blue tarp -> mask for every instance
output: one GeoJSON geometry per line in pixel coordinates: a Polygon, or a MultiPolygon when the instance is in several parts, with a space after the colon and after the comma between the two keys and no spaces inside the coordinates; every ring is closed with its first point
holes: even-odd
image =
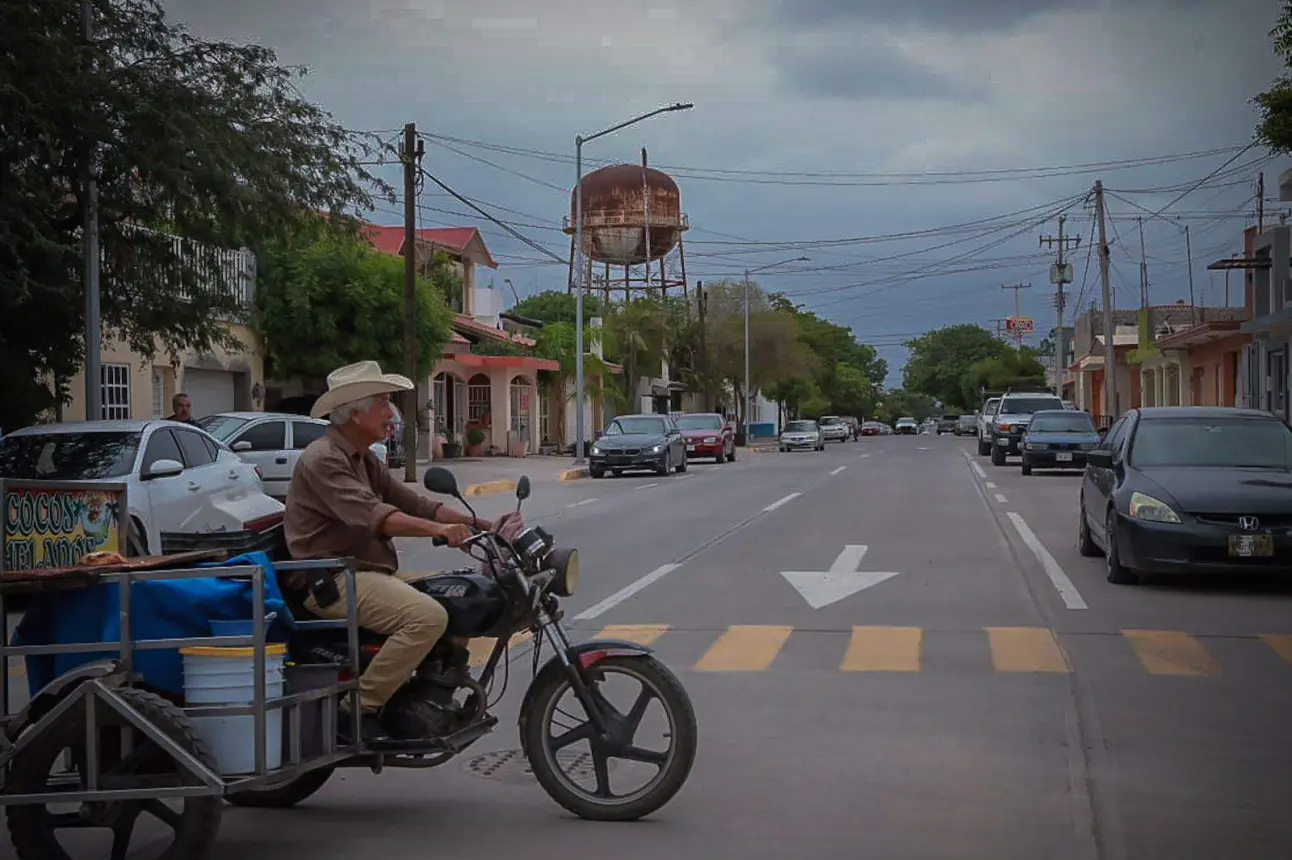
{"type": "MultiPolygon", "coordinates": [[[[253,588],[250,579],[210,578],[132,582],[130,610],[134,641],[212,636],[209,621],[252,619],[253,588]]],[[[118,641],[120,637],[120,584],[110,583],[80,589],[37,593],[14,632],[12,646],[118,641]]],[[[278,614],[267,630],[267,641],[284,642],[295,624],[280,591],[272,562],[264,552],[253,552],[203,567],[263,566],[265,573],[265,612],[278,614]]],[[[179,695],[183,694],[182,658],[177,650],[135,651],[134,666],[149,687],[179,695]]],[[[107,652],[33,656],[26,657],[28,684],[32,695],[58,676],[90,661],[118,657],[116,650],[107,652]]]]}

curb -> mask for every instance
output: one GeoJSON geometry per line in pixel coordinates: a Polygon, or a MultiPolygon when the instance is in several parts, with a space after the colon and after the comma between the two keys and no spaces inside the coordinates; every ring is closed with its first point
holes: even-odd
{"type": "Polygon", "coordinates": [[[589,477],[589,469],[586,467],[564,470],[558,474],[558,480],[562,482],[577,480],[589,477]]]}
{"type": "Polygon", "coordinates": [[[778,449],[774,446],[762,447],[753,447],[747,446],[744,451],[752,455],[777,453],[778,449]]]}
{"type": "Polygon", "coordinates": [[[468,485],[463,492],[463,496],[479,496],[507,492],[514,492],[517,486],[516,481],[506,480],[500,480],[478,484],[468,485]]]}

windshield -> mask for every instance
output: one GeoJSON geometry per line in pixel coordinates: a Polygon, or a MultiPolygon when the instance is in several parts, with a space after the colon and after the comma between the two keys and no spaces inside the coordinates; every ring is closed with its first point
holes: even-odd
{"type": "Polygon", "coordinates": [[[785,427],[785,432],[811,432],[816,430],[816,426],[815,422],[809,421],[790,421],[785,427]]]}
{"type": "Polygon", "coordinates": [[[0,477],[27,480],[92,480],[123,477],[132,473],[140,438],[139,432],[90,432],[86,433],[53,433],[33,435],[11,435],[0,441],[0,477]]]}
{"type": "Polygon", "coordinates": [[[837,416],[822,416],[818,422],[821,425],[830,425],[842,423],[842,419],[837,416]]]}
{"type": "Polygon", "coordinates": [[[898,425],[912,424],[916,423],[914,419],[909,417],[903,417],[898,419],[898,425]]]}
{"type": "Polygon", "coordinates": [[[663,435],[665,431],[665,425],[663,419],[650,417],[616,418],[605,431],[606,436],[629,434],[640,434],[663,435]]]}
{"type": "Polygon", "coordinates": [[[1096,433],[1092,418],[1087,413],[1066,411],[1061,414],[1049,414],[1037,415],[1029,426],[1030,432],[1095,433],[1096,433]]]}
{"type": "Polygon", "coordinates": [[[677,426],[683,430],[722,430],[723,424],[717,415],[685,415],[676,419],[677,426]]]}
{"type": "Polygon", "coordinates": [[[1056,398],[1037,397],[1033,398],[1025,397],[1012,397],[1002,401],[1000,414],[1023,415],[1030,415],[1040,411],[1061,409],[1062,405],[1060,400],[1056,398]]]}
{"type": "Polygon", "coordinates": [[[205,417],[197,420],[198,426],[205,430],[221,442],[225,442],[238,430],[249,423],[249,419],[217,414],[205,417]]]}
{"type": "Polygon", "coordinates": [[[1292,471],[1292,432],[1279,420],[1255,418],[1189,418],[1143,419],[1136,429],[1132,444],[1131,459],[1136,467],[1172,466],[1191,467],[1265,468],[1292,471]]]}

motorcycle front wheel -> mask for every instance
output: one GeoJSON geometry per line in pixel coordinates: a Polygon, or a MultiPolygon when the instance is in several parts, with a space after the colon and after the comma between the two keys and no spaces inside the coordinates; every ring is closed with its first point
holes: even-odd
{"type": "Polygon", "coordinates": [[[585,713],[579,718],[561,703],[567,697],[575,709],[582,710],[566,674],[553,672],[534,698],[521,740],[529,765],[542,788],[563,808],[584,819],[602,821],[632,821],[648,816],[668,803],[687,781],[696,755],[698,731],[694,708],[681,682],[664,664],[650,656],[607,656],[584,672],[609,729],[605,738],[598,735],[585,713]],[[636,745],[636,734],[651,703],[659,702],[668,726],[669,750],[660,751],[636,745]],[[613,792],[610,776],[612,760],[653,767],[657,770],[644,786],[619,796],[613,792]],[[603,697],[604,683],[613,676],[625,677],[641,688],[631,707],[624,713],[603,697]],[[565,768],[576,745],[589,750],[575,755],[574,764],[592,772],[593,787],[581,785],[565,768]]]}

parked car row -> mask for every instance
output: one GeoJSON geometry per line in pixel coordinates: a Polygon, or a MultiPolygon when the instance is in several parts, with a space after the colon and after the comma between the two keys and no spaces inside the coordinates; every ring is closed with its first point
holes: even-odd
{"type": "Polygon", "coordinates": [[[1149,576],[1188,573],[1246,574],[1256,572],[1292,573],[1292,427],[1280,417],[1263,411],[1237,408],[1189,406],[1135,408],[1116,420],[1105,434],[1099,432],[1090,413],[1077,411],[1051,394],[1007,393],[985,404],[978,442],[980,455],[990,453],[993,465],[1004,466],[1009,456],[1019,456],[1023,476],[1050,469],[1082,469],[1076,541],[1082,555],[1105,558],[1106,578],[1114,584],[1134,584],[1149,576]]]}

